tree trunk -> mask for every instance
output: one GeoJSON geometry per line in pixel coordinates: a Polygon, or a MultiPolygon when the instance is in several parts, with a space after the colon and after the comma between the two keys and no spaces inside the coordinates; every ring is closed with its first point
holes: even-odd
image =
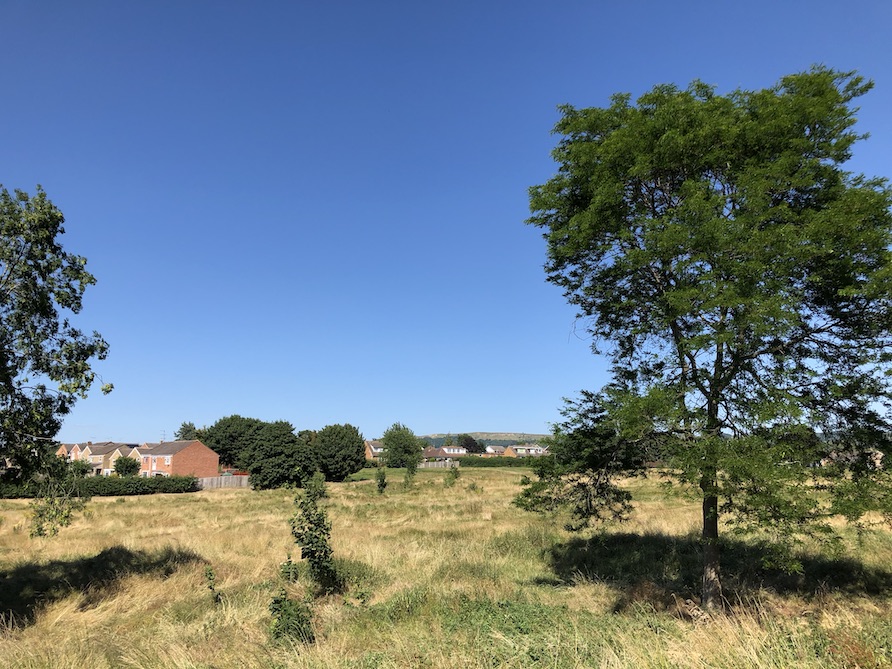
{"type": "Polygon", "coordinates": [[[722,606],[722,593],[720,575],[720,554],[718,540],[718,497],[714,494],[709,494],[714,485],[714,481],[707,481],[705,476],[700,485],[705,494],[702,507],[703,511],[703,524],[702,535],[703,557],[702,591],[701,604],[704,610],[716,610],[722,606]]]}

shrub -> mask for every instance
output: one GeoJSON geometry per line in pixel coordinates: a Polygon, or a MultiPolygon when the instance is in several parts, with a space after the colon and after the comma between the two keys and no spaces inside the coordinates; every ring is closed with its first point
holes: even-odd
{"type": "Polygon", "coordinates": [[[177,476],[148,478],[128,477],[112,477],[99,476],[82,479],[76,482],[75,489],[81,497],[100,496],[142,495],[160,493],[179,493],[194,492],[199,489],[197,478],[193,476],[177,476]]]}
{"type": "Polygon", "coordinates": [[[505,457],[501,456],[486,458],[475,456],[469,456],[461,457],[457,459],[461,467],[475,467],[479,468],[496,467],[515,467],[530,468],[535,467],[537,462],[552,457],[547,456],[520,458],[505,457]]]}
{"type": "Polygon", "coordinates": [[[288,598],[286,591],[282,589],[272,600],[269,606],[269,610],[273,617],[271,632],[272,637],[277,640],[286,639],[294,640],[306,644],[314,643],[315,637],[312,627],[312,613],[308,605],[302,602],[298,602],[288,598]]]}
{"type": "Polygon", "coordinates": [[[453,487],[460,476],[459,468],[453,463],[449,468],[446,473],[444,479],[444,486],[448,488],[453,487]]]}
{"type": "Polygon", "coordinates": [[[379,494],[384,494],[387,486],[386,468],[382,466],[379,466],[376,471],[375,478],[376,480],[377,490],[379,494]]]}

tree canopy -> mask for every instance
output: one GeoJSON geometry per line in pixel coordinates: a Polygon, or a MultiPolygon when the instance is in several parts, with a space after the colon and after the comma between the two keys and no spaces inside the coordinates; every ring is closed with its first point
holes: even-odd
{"type": "Polygon", "coordinates": [[[123,477],[134,476],[140,471],[140,463],[138,459],[127,456],[123,456],[116,459],[114,465],[114,469],[115,473],[123,477]]]}
{"type": "MultiPolygon", "coordinates": [[[[98,333],[86,334],[69,320],[69,315],[81,312],[83,293],[97,281],[86,269],[86,259],[63,250],[59,238],[64,232],[62,212],[51,202],[40,186],[32,197],[19,189],[11,193],[0,186],[0,460],[6,459],[12,466],[9,471],[25,478],[43,467],[55,450],[52,441],[60,429],[63,417],[68,414],[78,399],[85,397],[96,379],[91,363],[106,358],[109,346],[98,333]]],[[[112,386],[106,383],[101,390],[108,393],[112,386]]]]}
{"type": "Polygon", "coordinates": [[[349,424],[328,425],[317,432],[313,447],[315,451],[319,467],[328,481],[342,481],[348,476],[362,469],[365,462],[365,447],[363,437],[357,428],[349,424]]]}
{"type": "Polygon", "coordinates": [[[886,475],[867,465],[871,448],[885,449],[889,424],[879,402],[886,398],[892,312],[890,191],[885,181],[843,170],[857,139],[854,101],[872,86],[858,75],[820,67],[785,77],[772,88],[721,95],[699,80],[682,90],[668,84],[655,87],[632,104],[629,94],[616,95],[606,108],[561,107],[562,117],[554,129],[562,137],[554,152],[558,175],[530,191],[531,223],[543,229],[547,245],[546,274],[584,319],[596,345],[611,355],[613,380],[606,392],[610,430],[633,445],[661,436],[666,460],[679,479],[699,490],[703,500],[704,605],[716,606],[721,598],[718,533],[720,512],[739,528],[772,531],[779,542],[797,536],[805,529],[830,531],[826,519],[836,512],[855,519],[890,497],[863,491],[886,482],[886,475]],[[810,467],[828,450],[847,450],[856,454],[833,472],[810,467]],[[823,505],[813,493],[825,490],[830,502],[823,505]]]}
{"type": "Polygon", "coordinates": [[[395,468],[403,467],[414,468],[420,462],[423,449],[422,443],[410,428],[397,422],[387,429],[381,439],[384,449],[384,460],[387,466],[395,468]]]}
{"type": "Polygon", "coordinates": [[[297,466],[299,461],[298,451],[306,444],[294,432],[294,427],[285,420],[268,423],[262,423],[256,433],[253,432],[250,456],[246,457],[246,466],[249,473],[251,486],[256,489],[271,489],[296,484],[301,476],[297,466]]]}
{"type": "MultiPolygon", "coordinates": [[[[212,426],[203,429],[203,443],[219,454],[221,463],[246,470],[259,433],[266,423],[260,419],[243,417],[238,414],[218,419],[212,426]]],[[[188,430],[188,424],[184,424],[179,430],[188,430]]]]}
{"type": "Polygon", "coordinates": [[[467,434],[460,434],[458,437],[458,446],[465,448],[468,453],[473,453],[477,454],[485,452],[485,445],[479,442],[471,436],[467,434]]]}
{"type": "Polygon", "coordinates": [[[183,422],[174,435],[176,440],[185,440],[183,441],[198,440],[204,442],[206,437],[206,428],[197,428],[193,422],[189,421],[187,422],[183,422]]]}

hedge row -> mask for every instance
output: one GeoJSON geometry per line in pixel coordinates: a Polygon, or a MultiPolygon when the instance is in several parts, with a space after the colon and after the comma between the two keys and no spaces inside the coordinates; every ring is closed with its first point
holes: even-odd
{"type": "MultiPolygon", "coordinates": [[[[533,467],[538,457],[533,457],[519,458],[498,456],[494,457],[466,456],[457,459],[461,467],[524,467],[528,468],[533,467]]],[[[539,456],[542,457],[550,457],[548,456],[539,456]]]]}
{"type": "MultiPolygon", "coordinates": [[[[132,477],[115,477],[97,476],[76,480],[73,485],[73,494],[83,497],[106,496],[142,495],[161,493],[185,493],[199,490],[197,477],[191,476],[177,476],[148,478],[132,477]]],[[[20,484],[0,483],[0,498],[32,498],[39,492],[33,484],[20,484]]]]}

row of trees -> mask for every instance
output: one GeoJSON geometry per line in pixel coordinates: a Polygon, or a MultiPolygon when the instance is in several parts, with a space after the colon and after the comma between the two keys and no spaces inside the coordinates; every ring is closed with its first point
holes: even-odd
{"type": "MultiPolygon", "coordinates": [[[[302,487],[315,472],[322,472],[328,481],[341,481],[351,474],[360,470],[365,464],[365,444],[362,434],[353,425],[329,425],[318,431],[308,430],[295,431],[294,427],[286,421],[265,422],[259,419],[233,415],[220,419],[211,426],[198,428],[191,422],[184,422],[175,433],[175,439],[198,439],[218,453],[222,463],[250,472],[252,486],[256,488],[272,488],[290,485],[302,487]]],[[[415,469],[420,461],[425,442],[406,426],[400,423],[395,423],[385,431],[381,440],[385,450],[385,464],[389,467],[415,469]]]]}
{"type": "Polygon", "coordinates": [[[357,428],[349,424],[329,425],[317,431],[305,430],[298,431],[287,421],[266,422],[258,419],[234,415],[222,418],[209,427],[197,428],[190,422],[183,423],[175,435],[177,439],[198,439],[217,452],[223,463],[249,472],[252,486],[261,489],[275,488],[290,485],[302,487],[315,472],[322,472],[328,481],[340,481],[362,468],[365,462],[364,438],[357,428]]]}

